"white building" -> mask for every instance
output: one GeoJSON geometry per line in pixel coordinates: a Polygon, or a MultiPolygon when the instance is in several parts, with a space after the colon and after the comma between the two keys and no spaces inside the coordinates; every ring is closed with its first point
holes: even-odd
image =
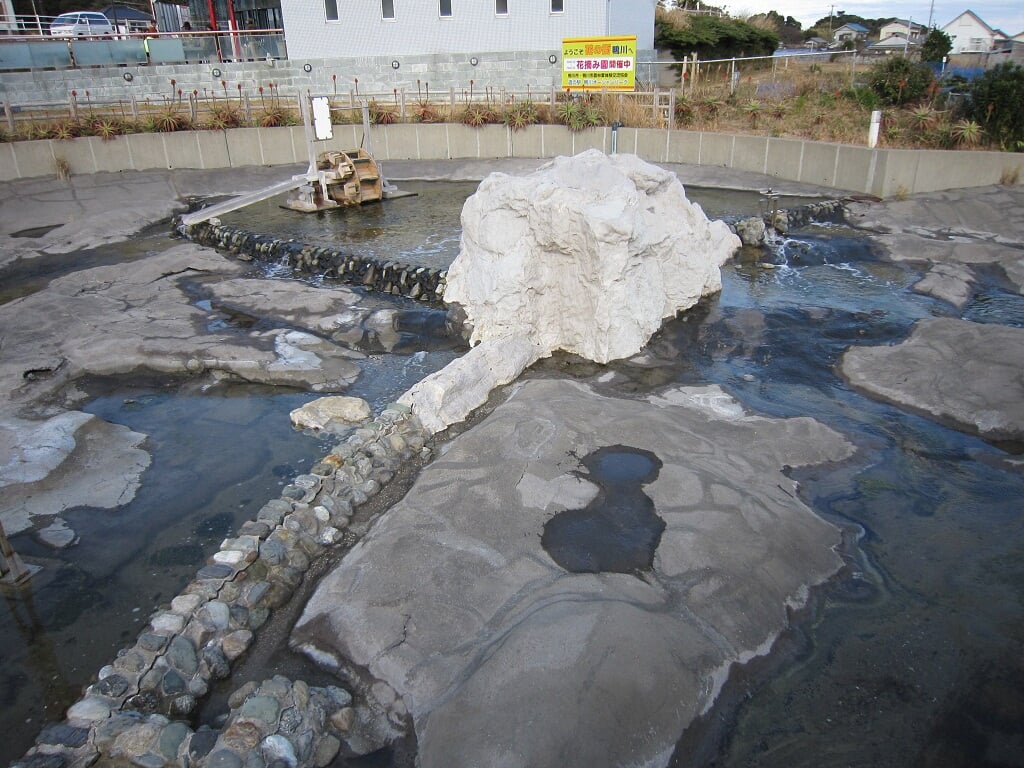
{"type": "Polygon", "coordinates": [[[990,27],[978,16],[973,11],[967,10],[942,27],[942,31],[948,35],[952,42],[951,54],[974,52],[987,52],[992,50],[998,40],[1004,40],[1007,36],[999,30],[990,27]]]}
{"type": "Polygon", "coordinates": [[[925,26],[909,20],[900,19],[896,19],[879,28],[879,40],[884,41],[892,37],[896,37],[907,40],[911,43],[922,43],[927,35],[928,31],[925,26]]]}
{"type": "Polygon", "coordinates": [[[491,51],[560,51],[563,38],[636,34],[638,50],[653,50],[655,0],[282,0],[281,7],[289,59],[438,54],[479,54],[491,51]]]}

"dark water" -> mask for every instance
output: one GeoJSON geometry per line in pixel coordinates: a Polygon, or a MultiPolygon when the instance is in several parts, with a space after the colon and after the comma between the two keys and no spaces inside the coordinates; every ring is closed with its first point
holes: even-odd
{"type": "Polygon", "coordinates": [[[666,524],[656,513],[654,503],[643,491],[643,487],[657,478],[662,462],[652,452],[620,445],[602,448],[582,458],[580,463],[587,471],[579,474],[598,487],[598,494],[586,507],[562,511],[546,521],[541,541],[543,547],[556,563],[569,572],[582,573],[614,572],[627,573],[649,570],[666,524]]]}
{"type": "MultiPolygon", "coordinates": [[[[402,191],[415,192],[417,196],[352,208],[342,208],[311,214],[301,214],[281,208],[284,195],[220,217],[224,223],[260,233],[344,249],[385,259],[438,268],[447,267],[458,254],[461,231],[460,216],[465,199],[476,190],[477,184],[469,182],[457,183],[403,181],[398,185],[402,191]]],[[[701,205],[706,214],[712,217],[756,216],[761,196],[757,193],[687,187],[687,198],[701,205]]],[[[806,201],[786,197],[780,204],[800,204],[806,201]]]]}
{"type": "MultiPolygon", "coordinates": [[[[793,471],[805,499],[818,513],[847,529],[853,542],[844,576],[820,591],[815,605],[782,640],[772,660],[732,679],[718,708],[682,740],[672,763],[678,766],[1024,766],[1024,476],[997,447],[859,395],[844,383],[834,368],[843,350],[853,345],[893,343],[905,337],[916,319],[957,313],[948,306],[909,291],[919,273],[878,259],[866,237],[841,227],[820,227],[781,243],[774,254],[748,250],[723,271],[723,292],[665,327],[637,359],[604,367],[558,357],[543,363],[528,375],[614,376],[596,386],[628,397],[678,383],[718,383],[754,412],[777,416],[811,416],[844,433],[859,449],[847,463],[793,471]]],[[[114,512],[81,509],[67,516],[83,542],[60,554],[44,551],[28,537],[15,537],[19,552],[46,569],[33,580],[32,592],[8,599],[0,621],[0,761],[21,755],[45,719],[57,718],[85,682],[138,632],[157,603],[167,601],[223,537],[323,452],[324,444],[290,430],[286,413],[309,396],[251,388],[202,392],[109,382],[97,391],[89,410],[147,433],[154,461],[136,501],[114,512]]],[[[424,184],[420,196],[379,206],[377,225],[403,205],[438,206],[441,212],[406,210],[423,224],[397,224],[398,240],[388,241],[388,226],[362,225],[364,239],[386,254],[450,259],[458,237],[458,210],[472,186],[424,184]]],[[[438,318],[409,316],[409,337],[423,336],[422,350],[372,356],[353,392],[381,404],[455,354],[427,343],[438,318]]],[[[997,281],[985,282],[963,314],[974,321],[1021,324],[1020,300],[997,281]]],[[[636,502],[650,467],[608,477],[639,457],[588,469],[629,486],[636,502]]],[[[755,195],[740,199],[727,214],[748,215],[757,208],[755,195]]],[[[375,765],[408,765],[410,758],[382,755],[375,765]]],[[[303,225],[327,226],[315,217],[303,217],[303,225]]]]}
{"type": "MultiPolygon", "coordinates": [[[[838,467],[813,467],[792,472],[813,509],[860,539],[843,578],[821,590],[814,611],[780,643],[775,659],[761,673],[734,676],[719,707],[681,741],[673,766],[1015,766],[1024,764],[1024,473],[1008,466],[1013,457],[981,441],[852,392],[835,371],[838,356],[851,345],[889,343],[905,337],[916,318],[955,313],[950,307],[908,291],[919,275],[876,259],[859,234],[832,227],[785,244],[772,271],[756,266],[765,256],[752,254],[724,271],[723,293],[658,334],[639,363],[617,365],[608,389],[631,395],[672,382],[721,384],[751,411],[780,417],[811,416],[839,430],[857,445],[857,455],[838,467]]],[[[564,372],[577,366],[564,361],[548,364],[564,372]]],[[[578,376],[592,375],[587,365],[579,365],[578,376]]]]}

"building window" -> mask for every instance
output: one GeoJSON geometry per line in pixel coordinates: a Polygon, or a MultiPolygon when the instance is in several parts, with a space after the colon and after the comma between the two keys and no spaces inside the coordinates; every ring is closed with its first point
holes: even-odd
{"type": "Polygon", "coordinates": [[[551,13],[562,13],[564,10],[564,0],[551,0],[551,13]]]}
{"type": "Polygon", "coordinates": [[[394,20],[395,18],[394,0],[381,0],[382,18],[386,20],[394,20]]]}
{"type": "Polygon", "coordinates": [[[439,0],[439,15],[444,18],[452,16],[452,4],[451,0],[439,0]]]}
{"type": "Polygon", "coordinates": [[[508,0],[495,0],[495,14],[501,16],[508,15],[508,0]]]}
{"type": "Polygon", "coordinates": [[[339,21],[337,0],[324,0],[326,21],[339,21]]]}

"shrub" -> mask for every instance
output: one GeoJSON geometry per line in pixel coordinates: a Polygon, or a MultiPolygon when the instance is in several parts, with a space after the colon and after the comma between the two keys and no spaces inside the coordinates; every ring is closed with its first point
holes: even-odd
{"type": "Polygon", "coordinates": [[[154,114],[149,116],[145,124],[145,129],[149,132],[171,132],[192,129],[192,122],[190,117],[171,106],[165,106],[154,114]]]}
{"type": "Polygon", "coordinates": [[[502,122],[514,131],[520,130],[538,122],[538,117],[536,107],[531,100],[515,102],[509,105],[505,110],[502,116],[502,122]]]}
{"type": "Polygon", "coordinates": [[[211,117],[207,123],[207,127],[214,130],[223,130],[240,127],[243,123],[242,114],[238,108],[229,104],[216,104],[211,110],[211,117]]]}
{"type": "Polygon", "coordinates": [[[470,104],[461,112],[460,121],[464,124],[471,127],[480,127],[489,123],[495,122],[496,116],[492,110],[486,105],[482,104],[470,104]]]}
{"type": "Polygon", "coordinates": [[[982,126],[989,137],[998,142],[1002,149],[1013,151],[1024,150],[1024,99],[1024,68],[1012,62],[1006,62],[988,70],[976,79],[970,91],[970,104],[967,117],[982,126]]]}
{"type": "Polygon", "coordinates": [[[296,125],[302,124],[300,120],[294,111],[280,106],[274,106],[265,110],[257,119],[258,124],[262,127],[276,127],[296,125]]]}
{"type": "Polygon", "coordinates": [[[931,68],[925,64],[912,62],[902,57],[892,57],[876,64],[869,71],[867,77],[869,86],[884,104],[901,105],[917,102],[925,96],[934,79],[931,68]]]}
{"type": "Polygon", "coordinates": [[[393,110],[386,106],[382,105],[375,101],[371,100],[370,104],[368,105],[370,118],[372,123],[385,125],[397,122],[397,116],[393,110]]]}
{"type": "Polygon", "coordinates": [[[600,112],[589,99],[579,98],[570,98],[558,104],[556,111],[557,119],[571,131],[578,132],[590,127],[601,125],[602,117],[600,112]]]}

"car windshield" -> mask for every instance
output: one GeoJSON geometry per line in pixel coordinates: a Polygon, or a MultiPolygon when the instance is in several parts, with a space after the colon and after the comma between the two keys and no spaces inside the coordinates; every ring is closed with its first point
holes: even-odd
{"type": "Polygon", "coordinates": [[[64,14],[59,16],[55,19],[53,23],[54,25],[61,24],[73,24],[77,22],[78,16],[77,14],[64,14]]]}

